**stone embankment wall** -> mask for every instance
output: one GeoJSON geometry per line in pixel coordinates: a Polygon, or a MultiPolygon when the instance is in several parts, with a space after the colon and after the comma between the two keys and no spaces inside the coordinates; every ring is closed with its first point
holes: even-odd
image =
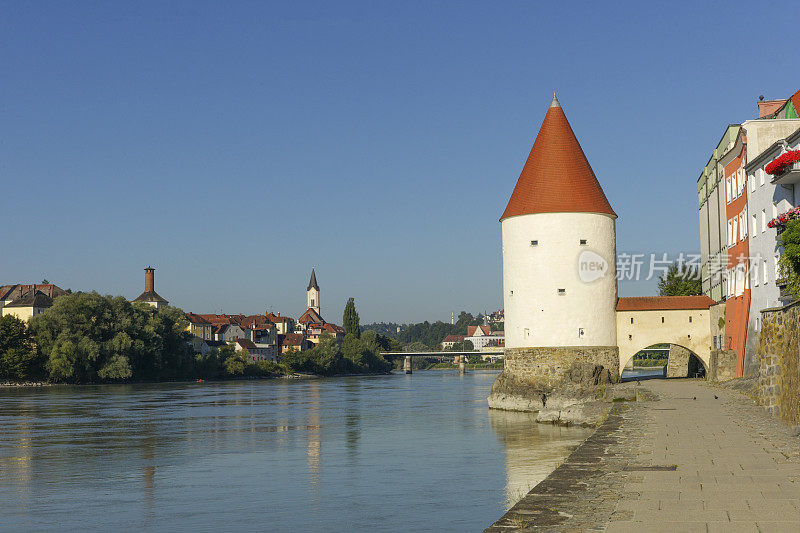
{"type": "Polygon", "coordinates": [[[552,388],[564,379],[575,363],[590,363],[601,366],[609,372],[615,381],[619,375],[619,349],[615,347],[551,347],[529,348],[506,348],[505,353],[505,362],[504,371],[512,376],[518,381],[539,387],[545,390],[552,388]]]}
{"type": "Polygon", "coordinates": [[[505,353],[505,365],[503,371],[494,382],[488,400],[489,408],[517,411],[539,412],[541,419],[556,423],[595,425],[601,422],[607,407],[594,405],[605,396],[607,386],[618,380],[619,372],[619,353],[617,347],[544,347],[540,348],[506,348],[505,353]],[[552,413],[558,421],[548,419],[552,413]]]}
{"type": "Polygon", "coordinates": [[[782,307],[763,310],[757,355],[759,367],[758,390],[759,401],[768,411],[786,421],[796,423],[800,421],[800,301],[782,307]]]}

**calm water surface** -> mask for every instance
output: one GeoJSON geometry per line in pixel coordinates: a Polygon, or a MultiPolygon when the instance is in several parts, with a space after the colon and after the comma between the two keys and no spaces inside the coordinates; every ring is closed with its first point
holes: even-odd
{"type": "Polygon", "coordinates": [[[536,424],[528,414],[489,411],[485,399],[497,373],[430,371],[407,375],[378,376],[298,381],[276,380],[202,383],[0,389],[0,529],[6,530],[335,531],[479,531],[494,521],[514,502],[548,474],[590,431],[536,424]]]}

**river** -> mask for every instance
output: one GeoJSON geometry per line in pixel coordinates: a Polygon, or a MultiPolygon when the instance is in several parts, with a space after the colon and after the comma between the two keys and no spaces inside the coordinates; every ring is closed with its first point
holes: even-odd
{"type": "Polygon", "coordinates": [[[530,414],[489,411],[485,400],[497,372],[426,371],[413,374],[306,380],[273,380],[0,389],[0,518],[3,530],[344,531],[481,531],[543,478],[591,431],[536,424],[530,414]]]}

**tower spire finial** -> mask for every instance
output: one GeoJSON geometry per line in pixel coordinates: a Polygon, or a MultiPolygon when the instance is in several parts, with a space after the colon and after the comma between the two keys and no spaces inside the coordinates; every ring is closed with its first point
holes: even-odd
{"type": "Polygon", "coordinates": [[[561,107],[559,102],[556,96],[556,92],[554,90],[553,98],[549,107],[552,108],[557,107],[561,107]]]}

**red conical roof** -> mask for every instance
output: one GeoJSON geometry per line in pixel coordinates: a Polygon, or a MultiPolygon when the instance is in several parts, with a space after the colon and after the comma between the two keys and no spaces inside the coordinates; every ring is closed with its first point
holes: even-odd
{"type": "Polygon", "coordinates": [[[505,210],[500,220],[514,216],[540,213],[563,212],[577,212],[598,213],[616,216],[589,164],[587,159],[555,95],[505,210]]]}

